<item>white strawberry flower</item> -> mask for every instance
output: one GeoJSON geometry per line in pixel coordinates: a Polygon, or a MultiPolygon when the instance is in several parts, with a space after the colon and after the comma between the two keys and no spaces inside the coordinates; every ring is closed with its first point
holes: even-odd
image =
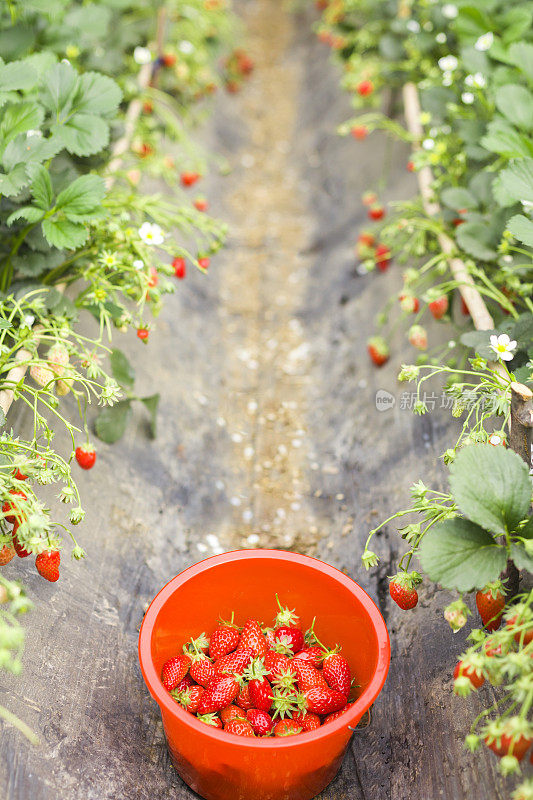
{"type": "Polygon", "coordinates": [[[426,150],[431,150],[435,147],[435,143],[433,139],[429,138],[426,138],[422,143],[422,147],[426,150]]]}
{"type": "Polygon", "coordinates": [[[491,32],[487,32],[478,38],[474,45],[475,49],[479,51],[485,51],[489,50],[492,45],[494,41],[494,34],[491,32]]]}
{"type": "Polygon", "coordinates": [[[470,74],[465,77],[465,84],[470,87],[483,88],[486,86],[486,81],[485,77],[482,72],[478,72],[474,74],[470,74]]]}
{"type": "Polygon", "coordinates": [[[144,263],[141,259],[137,259],[133,261],[133,267],[137,270],[143,270],[144,268],[144,263]]]}
{"type": "Polygon", "coordinates": [[[473,93],[469,92],[463,92],[461,96],[462,102],[467,105],[473,104],[475,99],[475,97],[473,93]]]}
{"type": "Polygon", "coordinates": [[[165,239],[161,228],[157,223],[144,222],[141,226],[138,232],[141,239],[146,245],[161,245],[165,239]]]}
{"type": "Polygon", "coordinates": [[[442,8],[442,15],[449,19],[455,19],[458,15],[458,7],[453,4],[445,4],[442,8]]]}
{"type": "Polygon", "coordinates": [[[406,25],[407,28],[410,32],[417,33],[420,31],[420,27],[419,23],[415,20],[409,20],[406,25]]]}
{"type": "Polygon", "coordinates": [[[446,43],[447,39],[446,34],[442,32],[440,32],[436,35],[435,39],[437,43],[442,44],[446,43]]]}
{"type": "Polygon", "coordinates": [[[494,335],[490,335],[490,346],[492,349],[501,360],[508,361],[512,360],[514,356],[514,351],[517,346],[517,342],[514,340],[511,341],[509,335],[504,333],[498,336],[494,335]]]}
{"type": "Polygon", "coordinates": [[[191,54],[194,50],[194,46],[191,42],[187,40],[182,40],[178,46],[178,48],[182,53],[187,54],[191,54]]]}
{"type": "Polygon", "coordinates": [[[457,68],[458,64],[458,60],[455,56],[451,55],[441,57],[438,61],[438,64],[441,70],[446,72],[453,71],[457,68]]]}
{"type": "Polygon", "coordinates": [[[134,50],[133,56],[136,63],[140,65],[144,65],[150,63],[152,59],[152,57],[149,49],[145,47],[137,46],[134,50]]]}

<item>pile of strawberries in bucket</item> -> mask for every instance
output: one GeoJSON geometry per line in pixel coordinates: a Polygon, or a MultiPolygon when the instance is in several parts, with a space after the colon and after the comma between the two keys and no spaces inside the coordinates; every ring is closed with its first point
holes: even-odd
{"type": "Polygon", "coordinates": [[[229,734],[251,737],[283,737],[312,731],[342,715],[353,703],[349,698],[352,687],[352,676],[346,659],[340,654],[338,645],[331,650],[319,642],[314,631],[314,623],[304,635],[295,611],[282,606],[276,596],[279,608],[272,627],[262,628],[257,620],[249,618],[241,629],[232,621],[219,623],[208,638],[204,633],[184,644],[182,653],[170,659],[162,666],[162,683],[178,704],[200,720],[229,734]]]}

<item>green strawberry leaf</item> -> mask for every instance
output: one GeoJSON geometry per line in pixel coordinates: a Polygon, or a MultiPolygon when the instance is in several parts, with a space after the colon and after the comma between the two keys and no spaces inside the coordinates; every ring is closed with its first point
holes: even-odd
{"type": "Polygon", "coordinates": [[[6,221],[7,225],[10,226],[17,220],[23,219],[30,223],[35,223],[41,220],[44,216],[44,212],[42,209],[31,206],[25,206],[16,210],[10,214],[6,221]]]}
{"type": "Polygon", "coordinates": [[[105,195],[105,184],[104,179],[99,176],[91,174],[81,176],[75,180],[65,189],[59,194],[56,200],[56,208],[61,210],[66,214],[83,215],[92,213],[95,209],[98,209],[105,195]]]}
{"type": "Polygon", "coordinates": [[[78,89],[73,102],[73,111],[77,114],[93,114],[107,118],[115,116],[119,105],[122,99],[122,92],[117,83],[108,76],[95,72],[87,72],[80,76],[78,89]]]}
{"type": "Polygon", "coordinates": [[[514,42],[510,47],[508,51],[510,62],[520,69],[533,83],[533,44],[526,42],[514,42]]]}
{"type": "Polygon", "coordinates": [[[6,145],[20,134],[32,129],[39,129],[44,119],[44,111],[42,107],[34,102],[20,102],[6,107],[0,126],[0,149],[3,151],[6,145]]]}
{"type": "Polygon", "coordinates": [[[418,554],[421,565],[431,580],[440,584],[447,589],[463,592],[482,588],[489,582],[496,580],[505,568],[507,557],[507,549],[497,543],[493,536],[477,525],[461,517],[457,517],[445,521],[435,526],[423,537],[418,554]]]}
{"type": "Polygon", "coordinates": [[[30,164],[27,168],[27,173],[31,181],[31,192],[36,205],[40,208],[45,211],[49,209],[52,203],[53,193],[50,175],[47,169],[40,164],[30,164]]]}
{"type": "Polygon", "coordinates": [[[507,224],[507,228],[516,239],[528,246],[533,246],[533,222],[524,216],[519,214],[512,217],[507,224]]]}
{"type": "Polygon", "coordinates": [[[103,441],[109,444],[113,444],[123,436],[131,415],[131,400],[127,399],[119,402],[112,406],[105,407],[96,418],[95,425],[96,435],[103,441]]]}
{"type": "Polygon", "coordinates": [[[502,447],[493,447],[488,444],[479,444],[466,447],[459,452],[455,460],[450,466],[450,488],[460,510],[473,522],[497,534],[503,534],[514,529],[528,514],[531,498],[531,483],[527,467],[517,454],[502,447]]]}
{"type": "Polygon", "coordinates": [[[478,208],[478,202],[471,192],[464,188],[457,187],[453,187],[442,190],[441,198],[442,202],[448,207],[454,210],[465,209],[469,209],[469,210],[478,208]]]}
{"type": "Polygon", "coordinates": [[[0,195],[11,196],[17,195],[23,187],[29,183],[29,179],[26,172],[26,166],[23,164],[19,164],[7,174],[0,173],[0,195]]]}
{"type": "Polygon", "coordinates": [[[37,73],[33,67],[29,65],[27,60],[20,60],[9,63],[0,65],[0,91],[29,90],[37,83],[38,77],[37,73]]]}
{"type": "Polygon", "coordinates": [[[123,352],[119,348],[114,348],[111,352],[110,359],[111,371],[114,378],[122,387],[133,387],[135,380],[135,370],[123,352]]]}
{"type": "Polygon", "coordinates": [[[493,246],[494,242],[494,234],[493,227],[487,224],[479,222],[465,222],[456,229],[456,240],[458,244],[463,251],[477,259],[489,261],[497,257],[497,253],[493,246]]]}
{"type": "Polygon", "coordinates": [[[516,84],[507,84],[498,88],[495,98],[496,105],[499,111],[512,123],[528,132],[532,130],[533,126],[533,96],[527,88],[516,84]]]}
{"type": "Polygon", "coordinates": [[[51,130],[54,135],[58,137],[67,151],[72,154],[79,156],[87,156],[95,154],[107,146],[109,139],[109,127],[106,121],[95,115],[83,114],[76,114],[65,123],[53,125],[51,130]]]}
{"type": "Polygon", "coordinates": [[[75,223],[65,219],[60,219],[50,218],[44,220],[42,224],[42,230],[47,242],[54,247],[61,249],[75,249],[84,244],[88,237],[89,232],[84,225],[75,223]]]}

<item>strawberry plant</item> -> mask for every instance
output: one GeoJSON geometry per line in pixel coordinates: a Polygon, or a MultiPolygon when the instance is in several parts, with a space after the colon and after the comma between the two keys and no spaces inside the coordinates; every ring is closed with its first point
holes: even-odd
{"type": "MultiPolygon", "coordinates": [[[[454,691],[464,697],[488,681],[497,687],[497,699],[474,723],[465,743],[472,751],[483,744],[499,756],[502,773],[518,772],[532,741],[531,687],[532,593],[515,588],[518,569],[524,576],[532,571],[530,455],[524,445],[520,457],[505,449],[510,434],[512,382],[533,386],[533,219],[533,70],[533,11],[524,0],[458,3],[387,0],[321,0],[322,16],[315,29],[320,40],[331,47],[343,67],[342,85],[352,96],[355,113],[338,131],[353,138],[353,147],[379,129],[413,149],[404,166],[418,177],[420,197],[385,208],[375,187],[370,187],[361,200],[378,224],[358,237],[359,272],[383,271],[382,252],[385,247],[387,265],[402,264],[403,286],[399,302],[391,297],[377,317],[377,330],[368,343],[369,358],[378,366],[394,356],[388,348],[400,326],[417,353],[412,364],[402,366],[398,379],[416,384],[411,408],[419,415],[435,410],[435,395],[427,389],[437,380],[444,381],[443,403],[460,423],[457,438],[441,456],[449,471],[449,490],[433,489],[420,480],[411,488],[412,504],[370,532],[362,558],[367,569],[376,565],[380,557],[370,549],[373,535],[386,524],[402,520],[398,531],[405,545],[390,583],[390,596],[407,613],[413,613],[428,578],[458,595],[443,612],[453,632],[464,627],[472,610],[465,597],[472,592],[482,625],[469,633],[470,646],[455,669],[454,691]],[[406,120],[393,116],[402,93],[406,120]],[[445,324],[453,331],[444,341],[436,326],[445,324]],[[384,91],[389,95],[385,114],[384,91]]],[[[514,800],[532,797],[533,783],[527,779],[516,789],[514,800]]],[[[385,172],[377,183],[381,189],[388,178],[385,172]]]]}

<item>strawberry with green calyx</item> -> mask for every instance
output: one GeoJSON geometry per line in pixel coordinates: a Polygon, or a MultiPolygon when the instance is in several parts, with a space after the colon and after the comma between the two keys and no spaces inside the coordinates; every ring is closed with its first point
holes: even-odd
{"type": "Polygon", "coordinates": [[[207,654],[209,650],[210,640],[203,631],[199,636],[195,638],[191,637],[185,644],[183,647],[183,653],[196,654],[200,653],[207,654]]]}
{"type": "Polygon", "coordinates": [[[448,312],[449,303],[447,295],[442,295],[434,299],[429,300],[428,307],[432,315],[435,319],[439,320],[448,312]]]}
{"type": "Polygon", "coordinates": [[[224,724],[228,722],[233,719],[247,719],[245,710],[234,704],[231,704],[225,708],[220,711],[220,716],[224,724]]]}
{"type": "Polygon", "coordinates": [[[256,736],[267,736],[271,733],[274,726],[274,723],[271,716],[266,711],[254,708],[246,711],[246,718],[251,725],[256,736]]]}
{"type": "Polygon", "coordinates": [[[376,247],[374,253],[374,259],[377,269],[382,272],[386,271],[390,265],[391,259],[391,252],[389,248],[385,245],[380,243],[376,247]]]}
{"type": "Polygon", "coordinates": [[[182,172],[180,177],[181,183],[184,187],[189,187],[195,184],[200,178],[200,174],[196,172],[189,171],[187,172],[182,172]]]}
{"type": "Polygon", "coordinates": [[[243,675],[244,671],[249,664],[253,657],[252,649],[239,649],[222,657],[215,662],[214,666],[215,674],[219,675],[224,674],[232,674],[243,675]]]}
{"type": "Polygon", "coordinates": [[[356,125],[351,128],[350,132],[353,137],[357,140],[364,140],[367,136],[369,132],[367,127],[363,125],[356,125]]]}
{"type": "Polygon", "coordinates": [[[303,648],[304,642],[304,636],[302,631],[298,628],[285,625],[276,628],[274,636],[276,641],[282,644],[286,648],[285,651],[288,655],[295,655],[303,648]]]}
{"type": "Polygon", "coordinates": [[[215,666],[209,658],[202,653],[195,653],[190,655],[191,660],[190,673],[191,677],[196,683],[205,688],[216,675],[215,666]]]}
{"type": "Polygon", "coordinates": [[[341,692],[328,688],[317,687],[315,687],[303,692],[307,705],[308,710],[319,715],[327,715],[343,708],[347,703],[347,696],[341,692]]]}
{"type": "Polygon", "coordinates": [[[194,685],[194,681],[188,673],[180,682],[171,693],[179,694],[194,685]]]}
{"type": "Polygon", "coordinates": [[[60,554],[58,550],[54,549],[50,549],[42,552],[37,555],[35,564],[38,572],[41,576],[50,582],[56,582],[60,576],[59,572],[60,558],[60,554]]]}
{"type": "Polygon", "coordinates": [[[210,264],[210,258],[208,257],[198,257],[197,262],[201,270],[205,271],[209,268],[210,264]]]}
{"type": "Polygon", "coordinates": [[[417,297],[409,293],[401,293],[399,296],[399,300],[402,311],[409,313],[416,313],[419,309],[419,302],[417,297]]]}
{"type": "Polygon", "coordinates": [[[452,632],[456,633],[463,628],[467,621],[467,617],[471,612],[462,599],[455,600],[447,606],[444,611],[444,617],[449,624],[452,632]]]}
{"type": "Polygon", "coordinates": [[[15,523],[12,530],[12,540],[13,546],[17,555],[21,558],[28,557],[32,552],[28,551],[24,545],[20,543],[17,535],[17,531],[19,527],[19,523],[15,523]]]}
{"type": "Polygon", "coordinates": [[[375,204],[378,200],[378,196],[375,192],[371,191],[366,191],[362,196],[362,201],[365,206],[369,207],[375,204]]]}
{"type": "Polygon", "coordinates": [[[171,694],[176,701],[187,711],[192,714],[197,713],[201,698],[205,690],[202,686],[190,686],[178,694],[175,690],[171,691],[171,694]]]}
{"type": "Polygon", "coordinates": [[[272,682],[277,688],[294,690],[297,678],[296,671],[291,666],[291,661],[287,667],[283,667],[277,672],[275,677],[273,677],[272,682]]]}
{"type": "Polygon", "coordinates": [[[273,735],[276,737],[285,737],[298,734],[302,732],[302,728],[292,719],[285,719],[280,721],[274,726],[273,731],[273,735]]]}
{"type": "Polygon", "coordinates": [[[139,327],[137,330],[137,337],[145,344],[149,343],[148,342],[149,334],[149,329],[146,327],[139,327]]]}
{"type": "Polygon", "coordinates": [[[291,663],[297,660],[306,662],[318,669],[321,666],[323,654],[324,654],[322,648],[317,645],[303,648],[294,658],[291,663]]]}
{"type": "Polygon", "coordinates": [[[390,355],[390,351],[386,341],[382,336],[372,336],[367,343],[367,349],[372,362],[379,367],[386,363],[389,359],[390,355]]]}
{"type": "Polygon", "coordinates": [[[374,221],[378,221],[384,218],[386,212],[383,206],[379,203],[376,203],[369,207],[368,214],[369,218],[374,221]]]}
{"type": "Polygon", "coordinates": [[[490,583],[476,593],[476,604],[482,621],[485,628],[492,632],[498,629],[501,624],[503,611],[505,607],[505,589],[502,582],[500,580],[490,583]]]}
{"type": "Polygon", "coordinates": [[[279,609],[274,620],[274,628],[278,628],[282,626],[288,626],[294,628],[299,628],[300,624],[300,617],[296,614],[295,609],[290,609],[286,606],[283,606],[280,601],[277,592],[275,598],[279,609]]]}
{"type": "Polygon", "coordinates": [[[483,673],[483,657],[476,653],[471,653],[462,660],[458,661],[454,669],[454,686],[453,688],[454,694],[461,696],[468,696],[472,690],[476,690],[480,688],[485,681],[485,677],[483,673]]]}
{"type": "Polygon", "coordinates": [[[403,570],[390,578],[389,589],[390,596],[399,607],[403,610],[409,610],[414,608],[418,602],[418,594],[415,587],[419,585],[422,581],[422,576],[416,571],[409,573],[403,570]]]}
{"type": "Polygon", "coordinates": [[[267,646],[270,650],[275,648],[276,642],[274,636],[274,628],[270,627],[263,627],[263,633],[267,642],[267,646]]]}
{"type": "Polygon", "coordinates": [[[264,659],[253,659],[245,671],[244,676],[248,683],[249,695],[253,708],[265,711],[269,711],[272,704],[272,688],[266,677],[269,671],[265,668],[264,659]]]}
{"type": "Polygon", "coordinates": [[[208,202],[206,198],[202,196],[195,198],[193,204],[198,211],[203,212],[207,211],[208,207],[208,202]]]}
{"type": "Polygon", "coordinates": [[[278,716],[282,719],[293,714],[298,708],[297,704],[298,698],[297,693],[290,689],[283,689],[274,687],[271,698],[272,702],[272,718],[275,720],[278,716]]]}
{"type": "Polygon", "coordinates": [[[356,86],[356,90],[359,95],[363,97],[368,96],[372,94],[374,90],[374,86],[371,80],[366,79],[359,82],[356,86]]]}
{"type": "Polygon", "coordinates": [[[184,258],[180,257],[175,257],[172,262],[172,266],[174,270],[175,277],[181,280],[185,278],[186,274],[186,262],[184,258]]]}
{"type": "Polygon", "coordinates": [[[411,345],[418,349],[423,350],[427,349],[428,342],[426,329],[421,325],[415,324],[409,330],[408,335],[408,339],[411,345]]]}
{"type": "Polygon", "coordinates": [[[514,633],[514,639],[521,647],[525,647],[533,641],[533,609],[526,603],[514,603],[507,608],[504,615],[506,629],[514,633]]]}
{"type": "Polygon", "coordinates": [[[179,683],[183,680],[189,671],[191,664],[191,657],[185,653],[171,658],[164,663],[162,670],[162,681],[164,686],[169,692],[177,687],[179,683]]]}
{"type": "Polygon", "coordinates": [[[239,684],[237,678],[234,676],[227,675],[211,682],[203,694],[199,704],[198,713],[202,715],[219,711],[232,703],[239,692],[239,684]]]}
{"type": "Polygon", "coordinates": [[[233,719],[224,725],[224,732],[238,736],[255,737],[255,734],[252,726],[249,721],[240,719],[233,719]]]}
{"type": "Polygon", "coordinates": [[[322,674],[330,688],[339,692],[348,697],[350,692],[352,680],[351,671],[348,662],[339,652],[339,647],[337,646],[333,649],[326,648],[321,642],[317,640],[323,651],[322,674]]]}
{"type": "Polygon", "coordinates": [[[96,459],[96,450],[91,444],[87,443],[86,444],[78,446],[75,451],[75,457],[78,464],[83,470],[90,470],[94,466],[96,459]]]}
{"type": "Polygon", "coordinates": [[[209,644],[209,655],[216,661],[222,657],[234,651],[240,643],[240,629],[233,623],[234,615],[233,613],[230,622],[221,621],[220,623],[211,634],[209,644]]]}
{"type": "Polygon", "coordinates": [[[512,756],[520,762],[533,742],[533,728],[528,720],[517,717],[513,717],[508,719],[500,718],[489,723],[484,730],[484,740],[487,746],[497,755],[502,759],[507,756],[512,756]]]}
{"type": "Polygon", "coordinates": [[[218,715],[214,713],[207,713],[203,714],[198,714],[197,717],[198,720],[208,725],[222,729],[223,725],[222,721],[218,715]]]}
{"type": "Polygon", "coordinates": [[[238,651],[247,650],[251,651],[253,657],[264,657],[268,649],[267,642],[258,621],[253,619],[248,619],[243,627],[238,647],[238,651]]]}

